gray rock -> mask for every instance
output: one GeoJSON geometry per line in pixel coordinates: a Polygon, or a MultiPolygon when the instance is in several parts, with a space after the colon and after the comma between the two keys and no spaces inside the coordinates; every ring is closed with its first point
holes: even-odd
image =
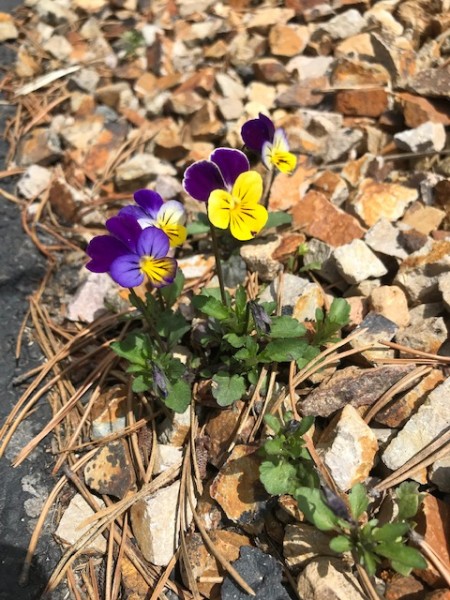
{"type": "Polygon", "coordinates": [[[394,140],[398,148],[410,152],[419,152],[434,151],[439,152],[444,148],[446,140],[446,133],[444,124],[428,121],[413,129],[401,132],[394,135],[394,140]]]}
{"type": "MultiPolygon", "coordinates": [[[[403,428],[391,442],[383,454],[382,459],[385,465],[392,470],[396,470],[450,428],[450,379],[447,379],[430,393],[427,399],[420,407],[416,413],[412,415],[403,428]]],[[[410,476],[420,482],[425,483],[425,472],[417,471],[410,476]]]]}
{"type": "Polygon", "coordinates": [[[105,298],[112,289],[117,290],[117,284],[105,273],[98,274],[89,272],[84,280],[67,306],[67,318],[72,321],[77,321],[90,323],[96,318],[107,311],[105,304],[105,298]]]}
{"type": "Polygon", "coordinates": [[[301,412],[305,415],[328,416],[348,404],[355,407],[374,404],[382,394],[403,377],[414,369],[414,365],[387,365],[380,367],[367,369],[351,366],[338,371],[325,383],[310,393],[301,403],[301,412]]]}
{"type": "Polygon", "coordinates": [[[445,273],[438,278],[438,286],[439,290],[442,294],[442,299],[445,307],[448,312],[450,312],[450,271],[449,273],[445,273]]]}
{"type": "Polygon", "coordinates": [[[345,39],[354,35],[357,35],[366,25],[366,21],[357,9],[349,9],[342,13],[337,15],[325,23],[321,24],[319,29],[328,33],[333,40],[338,40],[345,39]]]}
{"type": "Polygon", "coordinates": [[[367,232],[364,239],[367,245],[374,251],[401,259],[407,258],[408,254],[404,248],[400,245],[398,237],[399,235],[399,230],[390,221],[385,218],[382,218],[374,225],[367,232]]]}
{"type": "Polygon", "coordinates": [[[353,574],[345,569],[345,565],[342,560],[326,558],[321,558],[308,564],[299,577],[297,590],[300,598],[304,600],[365,600],[366,596],[360,586],[359,582],[353,574]]]}
{"type": "Polygon", "coordinates": [[[320,263],[321,267],[319,271],[320,275],[329,283],[335,283],[342,279],[341,277],[335,263],[333,255],[333,248],[327,244],[315,238],[308,241],[306,254],[304,256],[304,265],[306,266],[311,263],[320,263]]]}
{"type": "MultiPolygon", "coordinates": [[[[308,279],[287,273],[283,276],[282,283],[281,297],[282,301],[282,314],[292,315],[297,300],[302,294],[309,283],[310,283],[308,279]]],[[[269,302],[277,300],[279,283],[279,279],[275,279],[263,292],[258,299],[262,302],[269,302]]]]}
{"type": "Polygon", "coordinates": [[[392,341],[398,330],[398,326],[391,320],[378,313],[370,312],[353,332],[367,330],[349,343],[352,348],[361,348],[368,345],[373,344],[373,348],[362,351],[361,354],[369,363],[374,363],[381,358],[393,358],[394,351],[378,343],[381,340],[392,341]]]}
{"type": "Polygon", "coordinates": [[[276,236],[270,236],[269,238],[252,240],[240,247],[240,254],[250,271],[258,273],[258,277],[263,281],[273,281],[282,269],[282,264],[271,256],[278,247],[280,243],[280,238],[276,236]]]}
{"type": "Polygon", "coordinates": [[[168,163],[160,160],[151,154],[143,153],[139,153],[121,165],[116,170],[116,182],[119,188],[123,190],[129,190],[133,191],[138,187],[144,186],[150,182],[157,175],[175,175],[176,171],[174,167],[168,163]]]}
{"type": "Polygon", "coordinates": [[[246,546],[242,546],[240,553],[240,558],[232,564],[235,569],[255,592],[255,596],[251,596],[240,587],[230,576],[226,575],[223,582],[221,590],[221,600],[249,600],[251,597],[254,600],[291,600],[291,597],[281,583],[282,575],[282,570],[281,565],[273,556],[266,554],[257,548],[246,546]]]}
{"type": "Polygon", "coordinates": [[[446,455],[433,463],[430,469],[429,474],[429,478],[432,483],[438,487],[440,491],[446,493],[450,493],[450,455],[446,455]]]}
{"type": "Polygon", "coordinates": [[[356,149],[358,145],[362,142],[364,135],[362,131],[350,128],[342,128],[335,133],[327,146],[326,151],[322,157],[325,163],[330,163],[347,157],[351,150],[356,149]]]}
{"type": "Polygon", "coordinates": [[[396,342],[407,347],[435,354],[438,353],[442,345],[447,340],[448,334],[447,328],[443,317],[432,317],[426,318],[420,321],[416,319],[408,326],[400,330],[396,336],[396,342]]]}
{"type": "Polygon", "coordinates": [[[339,247],[334,250],[334,257],[337,268],[345,280],[351,284],[355,284],[372,277],[381,277],[387,273],[387,269],[377,256],[372,252],[366,243],[361,240],[356,239],[349,243],[339,247]]]}
{"type": "Polygon", "coordinates": [[[100,79],[100,76],[95,69],[85,68],[79,71],[71,77],[71,80],[81,89],[89,93],[93,94],[96,89],[100,79]]]}

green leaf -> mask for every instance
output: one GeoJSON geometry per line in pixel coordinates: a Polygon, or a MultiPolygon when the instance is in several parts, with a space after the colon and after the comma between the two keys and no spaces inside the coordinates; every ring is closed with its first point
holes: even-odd
{"type": "Polygon", "coordinates": [[[278,418],[273,415],[269,414],[265,414],[267,415],[264,415],[264,421],[266,425],[272,429],[275,435],[276,435],[280,432],[282,428],[282,424],[278,418]]]}
{"type": "Polygon", "coordinates": [[[192,222],[187,225],[187,235],[195,235],[207,233],[210,231],[210,226],[208,218],[205,213],[197,213],[197,221],[192,222]]]}
{"type": "Polygon", "coordinates": [[[244,315],[246,310],[247,304],[247,294],[245,289],[243,286],[239,285],[237,288],[235,295],[235,301],[236,313],[239,315],[244,315]]]}
{"type": "Polygon", "coordinates": [[[301,358],[297,360],[297,365],[299,369],[302,369],[310,362],[320,354],[320,348],[311,345],[306,348],[304,353],[302,357],[301,358]]]}
{"type": "Polygon", "coordinates": [[[348,302],[343,298],[334,298],[330,307],[329,311],[327,315],[329,321],[336,324],[340,325],[342,327],[348,324],[349,320],[350,312],[350,306],[348,302]]]}
{"type": "Polygon", "coordinates": [[[132,390],[136,393],[142,393],[149,390],[151,386],[151,383],[147,374],[140,374],[133,379],[132,384],[132,390]]]}
{"type": "Polygon", "coordinates": [[[220,301],[213,297],[212,296],[208,297],[204,295],[199,295],[192,298],[192,303],[194,307],[202,312],[208,316],[218,319],[220,321],[228,318],[232,316],[231,310],[220,301]]]}
{"type": "Polygon", "coordinates": [[[294,496],[297,501],[299,508],[304,514],[307,519],[321,531],[330,531],[336,528],[338,522],[338,518],[325,503],[322,497],[321,490],[307,487],[298,487],[295,491],[294,496]]]}
{"type": "Polygon", "coordinates": [[[314,422],[314,416],[309,415],[311,416],[306,416],[302,418],[297,429],[296,430],[296,436],[303,436],[312,426],[314,422]]]}
{"type": "Polygon", "coordinates": [[[289,362],[293,360],[298,360],[304,353],[307,347],[306,341],[295,339],[280,338],[269,342],[264,350],[260,354],[258,359],[262,362],[289,362]]]}
{"type": "Polygon", "coordinates": [[[323,264],[319,261],[312,261],[312,262],[305,264],[302,268],[301,266],[300,272],[307,272],[313,270],[321,270],[323,264]]]}
{"type": "Polygon", "coordinates": [[[377,554],[389,559],[407,567],[413,568],[424,569],[428,566],[424,558],[418,550],[409,546],[404,545],[403,543],[389,542],[384,542],[377,545],[375,549],[377,554]]]}
{"type": "Polygon", "coordinates": [[[269,212],[268,219],[264,229],[266,229],[283,225],[290,224],[292,221],[292,215],[281,211],[276,212],[269,212]]]}
{"type": "Polygon", "coordinates": [[[335,537],[330,541],[329,545],[330,549],[337,553],[342,553],[350,551],[352,548],[352,544],[351,540],[347,537],[343,535],[340,535],[335,537]]]}
{"type": "Polygon", "coordinates": [[[398,511],[397,520],[407,520],[413,518],[416,514],[423,499],[424,495],[418,492],[418,484],[414,482],[404,482],[398,486],[395,491],[396,502],[398,507],[398,511]]]}
{"type": "Polygon", "coordinates": [[[160,289],[160,292],[165,301],[167,307],[171,307],[176,301],[182,293],[185,281],[185,277],[180,269],[178,269],[173,283],[160,289]]]}
{"type": "Polygon", "coordinates": [[[250,338],[250,336],[240,336],[234,333],[229,333],[231,334],[226,334],[223,339],[234,348],[238,349],[246,346],[248,338],[250,338]]]}
{"type": "Polygon", "coordinates": [[[267,440],[264,444],[263,448],[265,453],[270,456],[277,456],[283,453],[283,444],[284,440],[279,438],[280,437],[275,437],[275,438],[267,440]]]}
{"type": "Polygon", "coordinates": [[[270,336],[272,338],[290,338],[301,337],[306,334],[306,328],[295,318],[286,315],[284,316],[272,317],[270,336]]]}
{"type": "Polygon", "coordinates": [[[244,378],[238,375],[231,375],[225,372],[218,372],[212,379],[212,394],[220,406],[228,406],[242,397],[246,391],[246,386],[244,378]]]}
{"type": "Polygon", "coordinates": [[[362,483],[357,483],[351,490],[348,497],[349,501],[350,511],[353,519],[357,521],[367,509],[369,505],[369,499],[365,487],[362,483]]]}
{"type": "Polygon", "coordinates": [[[264,461],[260,466],[259,470],[261,482],[268,493],[274,495],[281,495],[286,493],[290,493],[293,489],[293,483],[295,482],[296,472],[296,468],[291,464],[282,460],[277,464],[271,461],[264,461]]]}
{"type": "Polygon", "coordinates": [[[364,548],[361,550],[361,554],[358,553],[360,557],[360,562],[365,568],[369,576],[374,576],[376,571],[378,562],[381,562],[376,555],[372,552],[364,548]]]}
{"type": "Polygon", "coordinates": [[[158,333],[167,340],[170,348],[171,348],[179,342],[185,333],[187,333],[191,328],[191,326],[181,314],[180,312],[173,313],[168,311],[160,314],[156,324],[158,333]]]}
{"type": "Polygon", "coordinates": [[[132,333],[122,340],[118,342],[112,342],[111,347],[118,356],[125,358],[131,363],[135,363],[145,367],[148,359],[150,358],[152,351],[151,343],[147,334],[142,332],[138,333],[132,333]]]}
{"type": "Polygon", "coordinates": [[[402,538],[410,529],[410,525],[405,522],[399,522],[397,523],[388,523],[384,525],[379,528],[374,529],[372,535],[374,540],[381,542],[393,542],[402,538]]]}
{"type": "Polygon", "coordinates": [[[184,412],[190,404],[192,395],[191,388],[189,384],[183,380],[179,380],[174,384],[170,386],[170,389],[168,394],[164,400],[165,405],[169,408],[173,410],[178,413],[184,412]]]}

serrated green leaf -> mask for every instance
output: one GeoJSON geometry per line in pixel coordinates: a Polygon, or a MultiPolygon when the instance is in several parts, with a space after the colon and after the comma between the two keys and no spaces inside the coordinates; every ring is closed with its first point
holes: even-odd
{"type": "Polygon", "coordinates": [[[373,530],[372,535],[374,540],[381,542],[393,542],[397,540],[402,538],[410,529],[409,524],[404,522],[399,522],[397,523],[388,523],[380,527],[373,530]]]}
{"type": "Polygon", "coordinates": [[[191,388],[189,384],[183,380],[180,380],[170,386],[168,394],[164,400],[165,405],[169,408],[173,410],[178,413],[182,413],[186,410],[190,403],[192,397],[191,388]]]}
{"type": "Polygon", "coordinates": [[[292,215],[288,214],[289,213],[278,211],[280,212],[269,212],[268,219],[264,229],[266,229],[283,225],[290,224],[292,221],[292,215]]]}
{"type": "Polygon", "coordinates": [[[316,526],[320,531],[330,531],[336,528],[338,522],[338,518],[329,508],[324,501],[320,490],[307,487],[298,487],[295,491],[294,496],[297,501],[299,508],[303,513],[309,522],[316,526]]]}
{"type": "Polygon", "coordinates": [[[219,300],[211,296],[199,295],[192,298],[192,305],[206,315],[218,319],[219,321],[232,317],[232,311],[219,300]]]}
{"type": "Polygon", "coordinates": [[[407,546],[402,543],[390,542],[382,542],[376,546],[375,550],[377,554],[403,565],[412,568],[425,569],[427,566],[425,559],[417,549],[407,546]]]}
{"type": "Polygon", "coordinates": [[[320,348],[310,345],[305,349],[304,355],[301,358],[297,360],[297,365],[299,369],[302,369],[310,362],[320,354],[320,348]]]}
{"type": "Polygon", "coordinates": [[[274,339],[277,338],[295,338],[304,336],[306,333],[306,329],[296,318],[285,315],[283,316],[272,317],[271,326],[270,337],[274,339]]]}
{"type": "Polygon", "coordinates": [[[349,505],[352,518],[357,521],[367,509],[369,505],[369,499],[364,485],[358,482],[351,490],[348,497],[349,501],[349,505]]]}
{"type": "Polygon", "coordinates": [[[234,402],[242,398],[246,390],[246,386],[244,378],[238,375],[231,375],[225,372],[218,372],[212,379],[212,394],[220,406],[229,406],[234,402]]]}
{"type": "Polygon", "coordinates": [[[289,362],[293,360],[298,360],[304,353],[307,347],[307,342],[302,340],[281,338],[272,341],[268,343],[264,350],[260,354],[258,359],[262,362],[289,362]]]}
{"type": "Polygon", "coordinates": [[[347,537],[343,535],[340,535],[335,537],[330,541],[329,545],[330,549],[337,553],[342,553],[350,551],[352,548],[352,544],[351,540],[347,537]]]}
{"type": "Polygon", "coordinates": [[[278,495],[289,493],[293,490],[293,483],[295,482],[296,472],[296,468],[290,463],[283,461],[276,463],[269,461],[263,461],[259,469],[260,479],[266,490],[269,494],[278,495]]]}
{"type": "Polygon", "coordinates": [[[272,429],[276,436],[282,429],[282,424],[278,418],[273,415],[269,414],[265,414],[264,417],[264,421],[266,425],[272,429]]]}

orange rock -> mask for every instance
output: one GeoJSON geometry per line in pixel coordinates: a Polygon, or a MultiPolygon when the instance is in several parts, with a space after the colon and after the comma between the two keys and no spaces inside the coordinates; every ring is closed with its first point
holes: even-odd
{"type": "Polygon", "coordinates": [[[292,211],[294,227],[300,228],[306,235],[317,238],[332,246],[337,247],[350,242],[355,239],[361,239],[364,235],[365,231],[359,224],[355,218],[333,205],[324,194],[314,191],[309,191],[306,195],[297,202],[292,211]]]}
{"type": "Polygon", "coordinates": [[[439,228],[439,227],[446,216],[446,212],[432,206],[425,206],[418,202],[416,202],[410,206],[406,212],[401,222],[409,225],[417,231],[426,235],[439,228]]]}
{"type": "Polygon", "coordinates": [[[276,249],[272,254],[272,258],[277,261],[284,262],[290,257],[296,255],[299,246],[304,243],[306,239],[304,235],[300,233],[288,233],[283,235],[279,245],[276,249]]]}
{"type": "Polygon", "coordinates": [[[406,598],[409,600],[423,600],[425,591],[423,584],[411,575],[406,577],[399,574],[395,574],[391,581],[387,583],[385,594],[385,600],[403,600],[406,598]]]}
{"type": "Polygon", "coordinates": [[[381,65],[346,58],[340,60],[335,67],[330,78],[331,85],[339,88],[344,87],[371,86],[376,87],[387,86],[390,82],[390,77],[388,71],[381,65]]]}
{"type": "Polygon", "coordinates": [[[261,507],[261,503],[268,497],[259,479],[259,466],[262,459],[257,453],[257,448],[253,446],[237,445],[213,482],[210,488],[211,497],[217,501],[224,511],[228,518],[235,522],[239,522],[244,525],[250,523],[256,518],[261,507]]]}
{"type": "MultiPolygon", "coordinates": [[[[450,532],[450,509],[448,505],[430,494],[427,494],[416,517],[417,525],[416,532],[423,536],[426,543],[430,545],[432,549],[443,563],[447,569],[450,569],[450,552],[449,548],[450,532]]],[[[427,570],[416,570],[415,574],[427,583],[433,587],[442,587],[446,585],[444,579],[429,562],[427,570]]]]}
{"type": "Polygon", "coordinates": [[[367,90],[352,90],[338,91],[335,96],[335,110],[345,115],[372,117],[378,117],[388,109],[389,105],[389,97],[387,92],[383,89],[369,89],[367,90]]]}
{"type": "Polygon", "coordinates": [[[404,119],[408,127],[414,128],[428,121],[440,123],[446,126],[450,125],[450,109],[447,101],[437,100],[432,100],[406,92],[396,94],[396,99],[402,107],[404,119]]]}
{"type": "MultiPolygon", "coordinates": [[[[232,441],[244,407],[244,403],[240,401],[234,404],[231,408],[213,411],[210,415],[205,430],[210,439],[209,460],[213,465],[218,465],[222,462],[223,455],[232,441]]],[[[254,419],[249,419],[246,427],[246,431],[243,431],[239,437],[239,441],[243,440],[249,433],[254,423],[254,419]]]]}
{"type": "Polygon", "coordinates": [[[277,175],[271,189],[269,206],[271,210],[276,211],[289,209],[297,203],[300,197],[300,188],[308,178],[317,172],[317,168],[309,164],[310,162],[308,158],[304,156],[299,156],[296,171],[291,175],[280,173],[277,175]]]}
{"type": "Polygon", "coordinates": [[[304,49],[309,38],[309,32],[307,26],[275,24],[271,29],[269,36],[269,43],[272,54],[277,56],[292,57],[301,53],[304,49]]]}
{"type": "Polygon", "coordinates": [[[84,476],[87,486],[101,494],[111,495],[120,499],[123,499],[135,482],[135,475],[128,449],[126,444],[122,439],[114,442],[109,443],[98,450],[93,457],[87,464],[84,470],[84,476]]]}
{"type": "Polygon", "coordinates": [[[313,180],[311,188],[324,194],[330,201],[339,206],[347,199],[349,193],[347,185],[344,179],[336,173],[332,171],[322,171],[313,180]]]}
{"type": "Polygon", "coordinates": [[[369,228],[382,218],[386,218],[390,221],[395,221],[404,214],[407,205],[417,199],[418,195],[417,190],[393,183],[381,183],[369,178],[361,182],[358,193],[354,199],[352,205],[355,212],[369,228]]]}

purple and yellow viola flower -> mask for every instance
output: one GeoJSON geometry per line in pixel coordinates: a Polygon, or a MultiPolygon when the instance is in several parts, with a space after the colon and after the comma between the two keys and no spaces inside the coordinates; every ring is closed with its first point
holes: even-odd
{"type": "Polygon", "coordinates": [[[183,181],[183,186],[187,193],[197,200],[207,202],[208,217],[212,225],[220,229],[230,228],[231,235],[241,241],[250,240],[263,228],[267,221],[268,215],[267,210],[259,203],[263,193],[263,184],[261,176],[255,171],[251,171],[248,160],[244,153],[238,150],[226,148],[218,148],[210,156],[209,160],[202,160],[196,162],[186,169],[183,181]]]}
{"type": "Polygon", "coordinates": [[[167,256],[170,247],[169,238],[162,230],[156,227],[149,227],[142,229],[136,219],[130,215],[123,214],[107,219],[106,227],[110,234],[98,236],[92,239],[87,248],[86,252],[91,259],[85,268],[96,273],[109,273],[113,280],[122,286],[130,288],[138,286],[147,279],[152,286],[158,288],[171,284],[175,277],[177,269],[177,263],[175,259],[167,256]]]}
{"type": "Polygon", "coordinates": [[[286,135],[283,129],[280,128],[276,129],[271,119],[260,112],[258,118],[250,120],[244,124],[241,130],[241,135],[244,142],[247,147],[260,155],[265,166],[270,170],[274,167],[284,173],[290,173],[295,169],[297,162],[296,156],[289,151],[289,147],[286,135]]]}
{"type": "Polygon", "coordinates": [[[119,215],[128,215],[134,217],[143,230],[148,227],[157,227],[166,233],[172,247],[181,245],[186,239],[187,235],[187,231],[184,226],[186,219],[186,215],[184,207],[180,202],[173,200],[165,202],[157,192],[147,189],[141,189],[135,192],[133,196],[137,206],[126,206],[119,211],[119,215]]]}

